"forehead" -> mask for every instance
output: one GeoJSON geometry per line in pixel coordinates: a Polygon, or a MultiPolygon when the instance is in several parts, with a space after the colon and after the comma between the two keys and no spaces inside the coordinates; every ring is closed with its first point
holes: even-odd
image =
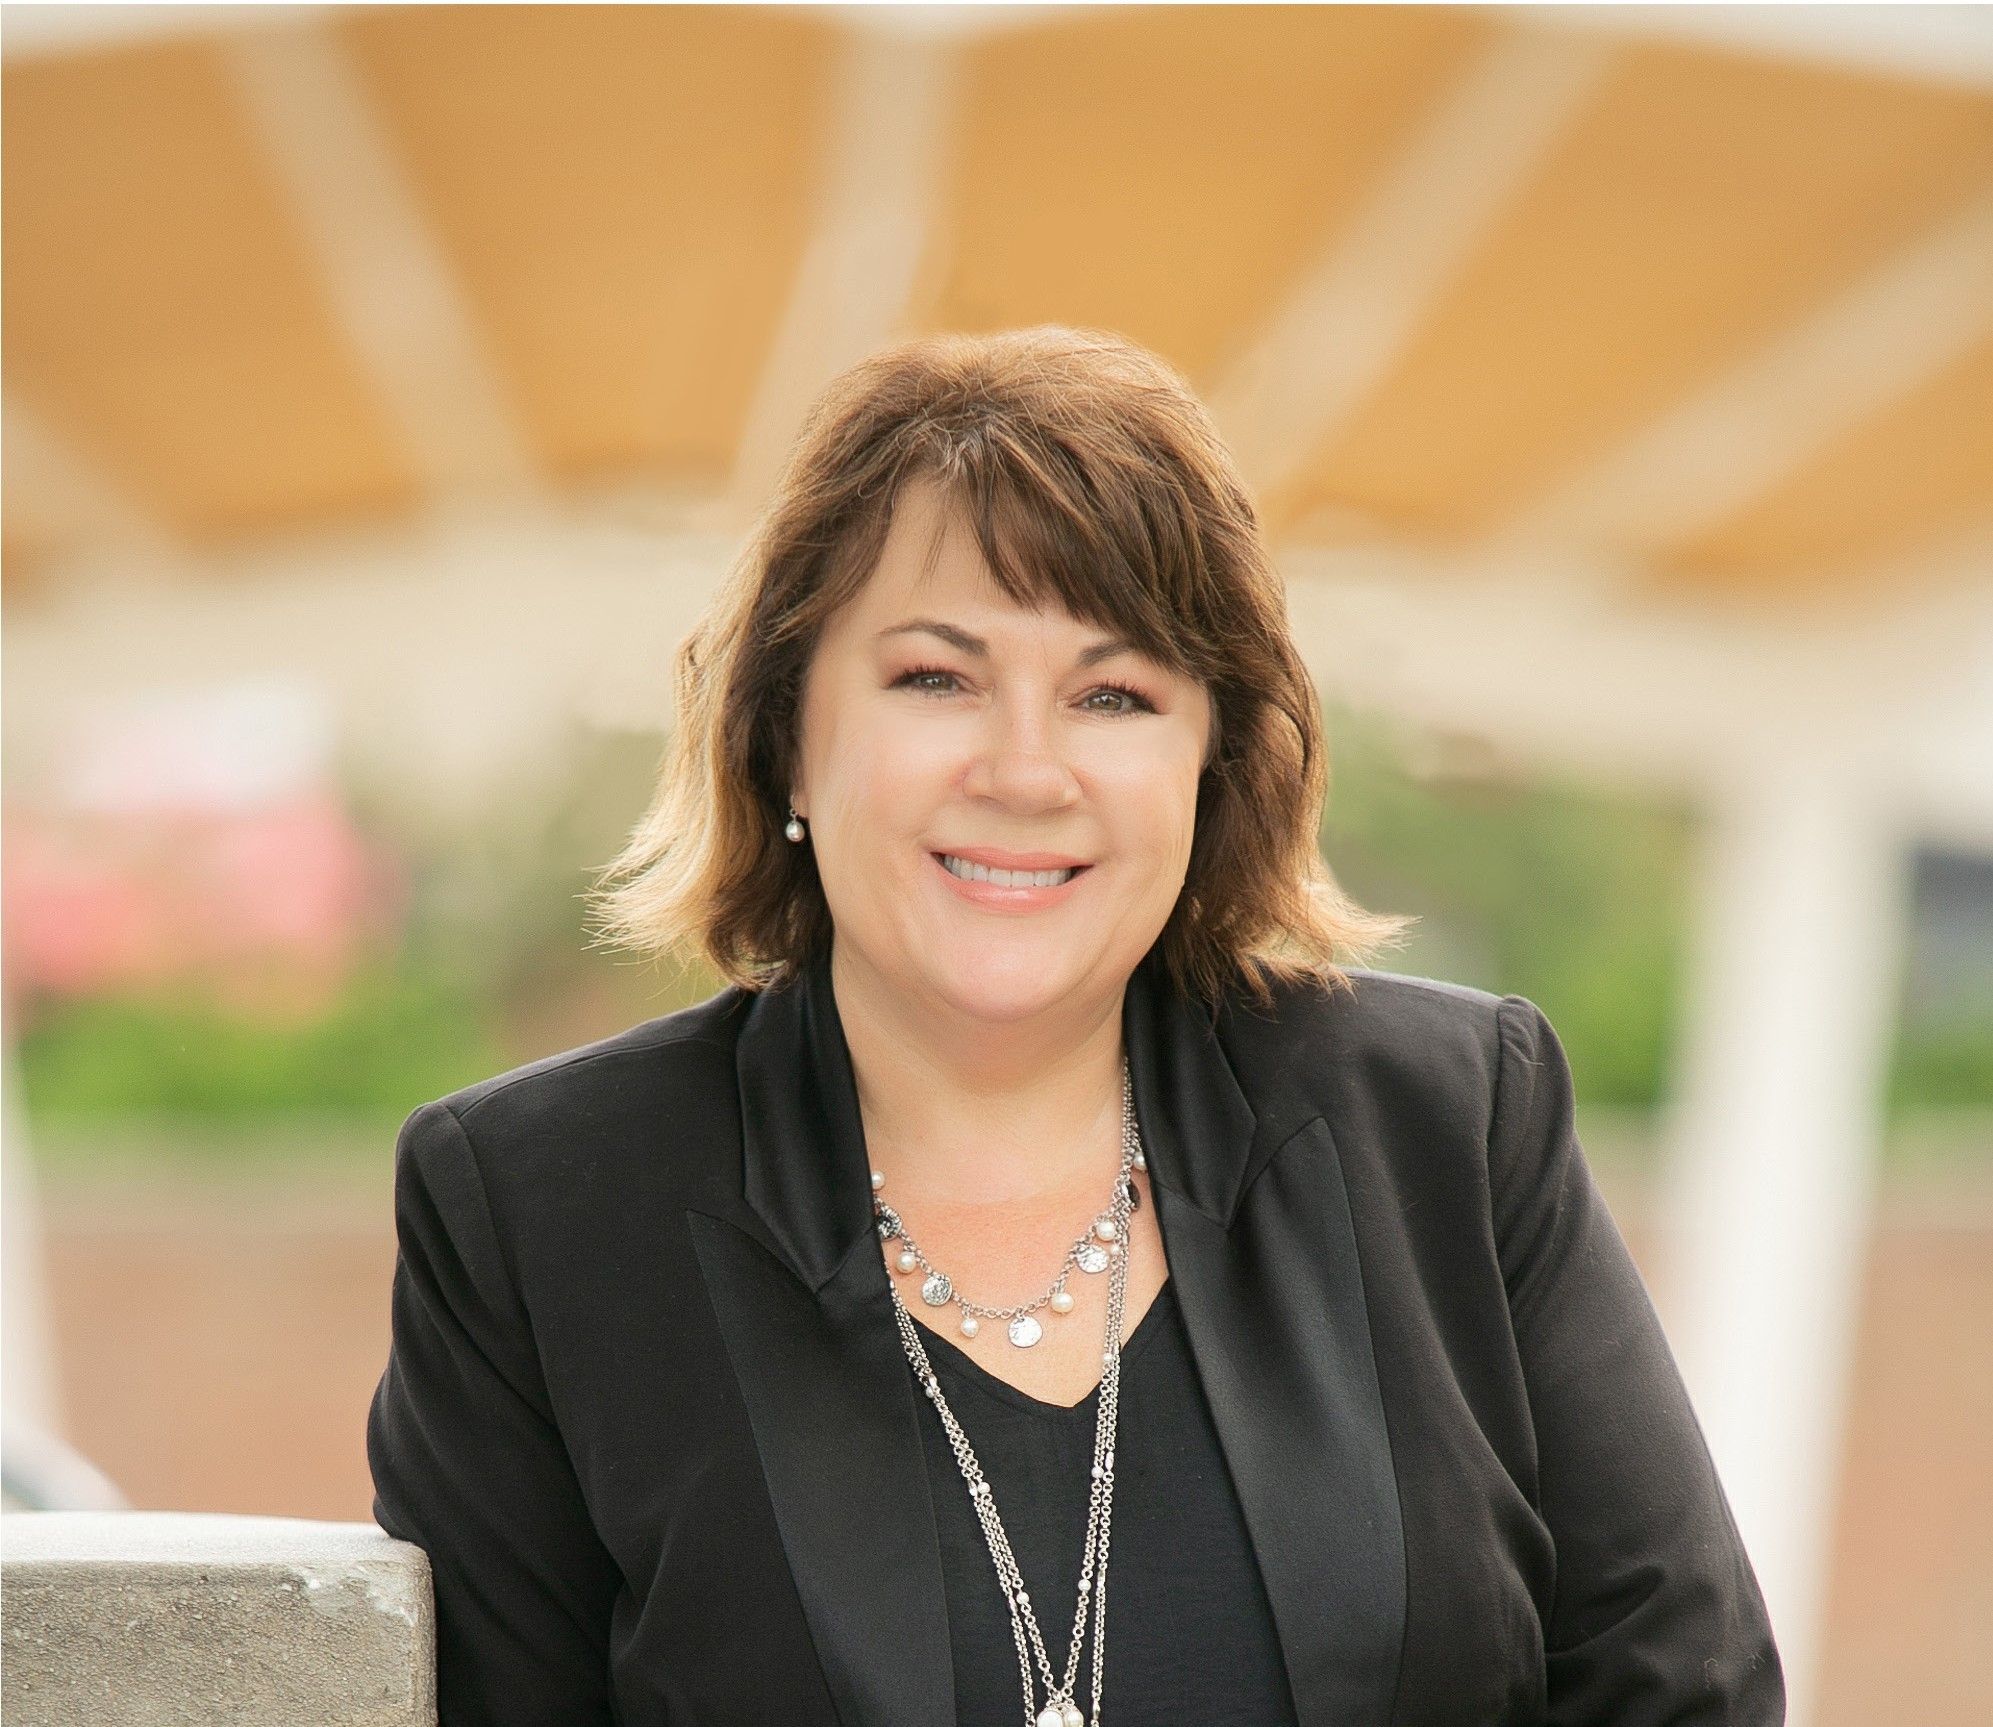
{"type": "Polygon", "coordinates": [[[945,617],[969,625],[1027,625],[1036,633],[1048,630],[1092,633],[1092,628],[1049,595],[1042,609],[1013,600],[995,580],[970,522],[932,479],[910,482],[896,498],[887,536],[873,571],[844,610],[843,629],[869,635],[913,615],[945,617]]]}
{"type": "Polygon", "coordinates": [[[905,602],[955,600],[1008,603],[997,585],[969,521],[934,481],[923,478],[904,487],[894,501],[888,532],[873,573],[857,600],[876,611],[893,609],[905,602]]]}

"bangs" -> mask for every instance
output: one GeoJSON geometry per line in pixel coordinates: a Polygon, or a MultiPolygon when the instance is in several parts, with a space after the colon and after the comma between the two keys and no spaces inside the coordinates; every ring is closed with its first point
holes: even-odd
{"type": "MultiPolygon", "coordinates": [[[[933,477],[954,509],[950,514],[970,529],[997,588],[1014,604],[1036,610],[1057,609],[1125,638],[1146,656],[1168,669],[1204,676],[1209,640],[1193,603],[1195,572],[1183,567],[1180,536],[1172,540],[1154,531],[1160,510],[1136,489],[1144,480],[1153,490],[1166,491],[1169,482],[1161,470],[1110,486],[1084,468],[1080,457],[1057,442],[970,436],[955,441],[946,461],[911,477],[933,477]]],[[[938,558],[950,516],[945,517],[925,555],[925,570],[938,558]]]]}

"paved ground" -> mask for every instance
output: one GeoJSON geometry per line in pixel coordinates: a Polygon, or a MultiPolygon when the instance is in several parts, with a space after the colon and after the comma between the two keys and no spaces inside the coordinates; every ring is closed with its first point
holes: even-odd
{"type": "MultiPolygon", "coordinates": [[[[44,1188],[50,1294],[71,1435],[142,1508],[219,1510],[349,1519],[371,1514],[362,1438],[366,1408],[387,1350],[392,1243],[386,1163],[376,1175],[299,1185],[175,1190],[44,1188]]],[[[1871,1257],[1835,1553],[1819,1727],[1914,1721],[1926,1727],[1981,1727],[1993,1711],[1993,1413],[1993,1179],[1961,1194],[1888,1193],[1871,1257]]],[[[1606,1182],[1636,1256],[1644,1254],[1637,1202],[1606,1182]]]]}

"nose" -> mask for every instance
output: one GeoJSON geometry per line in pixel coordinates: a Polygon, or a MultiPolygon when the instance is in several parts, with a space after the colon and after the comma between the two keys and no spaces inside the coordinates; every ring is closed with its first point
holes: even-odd
{"type": "Polygon", "coordinates": [[[965,778],[965,792],[1024,812],[1063,809],[1078,800],[1080,789],[1061,748],[1056,728],[1027,704],[996,704],[991,708],[981,744],[965,778]]]}

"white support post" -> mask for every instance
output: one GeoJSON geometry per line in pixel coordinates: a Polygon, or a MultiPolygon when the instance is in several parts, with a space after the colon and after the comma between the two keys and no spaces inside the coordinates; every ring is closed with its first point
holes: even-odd
{"type": "Polygon", "coordinates": [[[20,1091],[20,1076],[10,1023],[0,1030],[0,1268],[0,1316],[5,1316],[0,1328],[0,1407],[8,1424],[59,1433],[63,1427],[61,1396],[55,1364],[44,1263],[40,1205],[27,1137],[27,1117],[20,1091]]]}
{"type": "Polygon", "coordinates": [[[1845,1408],[1862,1292],[1908,891],[1905,841],[1851,728],[1831,726],[1749,741],[1720,784],[1709,815],[1694,959],[1665,1180],[1669,1251],[1655,1293],[1773,1619],[1787,1678],[1790,1727],[1812,1720],[1845,1408]]]}

